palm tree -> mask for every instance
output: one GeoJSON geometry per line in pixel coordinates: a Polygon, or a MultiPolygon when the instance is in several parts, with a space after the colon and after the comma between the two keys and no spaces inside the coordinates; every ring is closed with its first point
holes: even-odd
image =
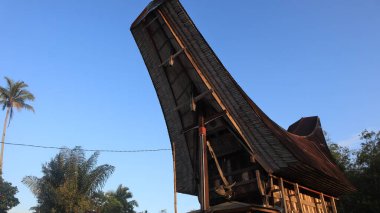
{"type": "Polygon", "coordinates": [[[124,186],[120,184],[115,192],[108,192],[106,195],[116,198],[122,205],[122,207],[123,207],[121,212],[124,213],[135,213],[134,208],[134,207],[138,207],[138,203],[134,200],[128,201],[132,198],[132,194],[129,190],[129,188],[124,186]]]}
{"type": "Polygon", "coordinates": [[[63,149],[48,163],[42,166],[43,177],[39,178],[34,176],[28,176],[23,179],[23,183],[27,185],[35,195],[38,201],[38,205],[37,208],[42,212],[78,213],[83,213],[86,211],[91,209],[93,203],[91,198],[104,184],[107,179],[114,172],[114,167],[108,164],[97,166],[96,167],[97,159],[100,153],[96,152],[87,159],[86,159],[84,151],[79,147],[75,147],[74,149],[63,149]]]}
{"type": "Polygon", "coordinates": [[[1,143],[0,164],[0,174],[2,171],[3,166],[4,144],[7,126],[7,122],[9,124],[13,116],[14,109],[20,110],[25,109],[29,110],[34,112],[34,108],[30,105],[25,102],[29,101],[33,101],[35,99],[34,95],[27,90],[28,85],[22,81],[16,81],[16,82],[9,78],[5,77],[7,83],[7,87],[0,87],[0,105],[2,105],[4,111],[6,108],[6,118],[5,116],[3,131],[1,143]]]}

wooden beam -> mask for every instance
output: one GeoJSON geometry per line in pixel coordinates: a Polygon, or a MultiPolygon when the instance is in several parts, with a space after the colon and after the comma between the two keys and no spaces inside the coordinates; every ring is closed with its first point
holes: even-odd
{"type": "MultiPolygon", "coordinates": [[[[225,115],[227,113],[224,111],[222,112],[220,112],[206,119],[204,125],[206,125],[212,121],[213,121],[225,115]]],[[[180,132],[183,134],[184,134],[192,130],[199,128],[199,125],[195,125],[190,127],[185,128],[180,132]]]]}
{"type": "Polygon", "coordinates": [[[217,113],[212,116],[210,116],[210,117],[206,119],[205,124],[206,125],[215,120],[219,118],[224,116],[225,114],[226,116],[226,111],[222,111],[222,112],[217,113]]]}
{"type": "Polygon", "coordinates": [[[200,157],[200,170],[201,178],[200,176],[201,181],[200,185],[201,191],[200,189],[201,199],[201,210],[204,212],[208,212],[210,207],[209,200],[209,187],[208,172],[207,151],[206,129],[206,128],[204,124],[204,118],[202,114],[199,117],[199,137],[200,157]]]}
{"type": "Polygon", "coordinates": [[[281,177],[279,180],[280,186],[281,198],[281,202],[283,209],[283,213],[287,213],[288,212],[287,209],[286,198],[285,191],[283,183],[283,179],[281,177]]]}
{"type": "Polygon", "coordinates": [[[299,210],[300,213],[303,213],[304,212],[303,209],[300,195],[299,188],[298,184],[296,182],[295,186],[295,190],[297,202],[299,210]]]}
{"type": "Polygon", "coordinates": [[[270,193],[272,193],[274,189],[273,178],[270,174],[269,179],[269,186],[267,186],[267,194],[270,193]]]}
{"type": "Polygon", "coordinates": [[[337,210],[335,200],[334,198],[330,198],[331,202],[332,209],[333,213],[337,213],[337,210]]]}
{"type": "Polygon", "coordinates": [[[172,55],[167,59],[160,64],[159,67],[161,67],[169,63],[170,60],[173,60],[180,54],[185,50],[183,49],[181,49],[178,51],[173,55],[172,55]]]}
{"type": "Polygon", "coordinates": [[[267,207],[269,206],[269,203],[267,195],[265,191],[264,185],[263,184],[261,180],[261,178],[260,171],[258,170],[255,171],[256,177],[256,179],[260,195],[262,196],[264,206],[267,207]]]}
{"type": "Polygon", "coordinates": [[[324,201],[324,197],[323,193],[320,193],[320,197],[322,205],[323,211],[324,213],[328,213],[325,200],[324,201]]]}
{"type": "Polygon", "coordinates": [[[261,196],[264,196],[265,194],[262,182],[261,183],[260,171],[258,170],[255,171],[256,176],[256,180],[258,185],[258,189],[261,196]]]}
{"type": "MultiPolygon", "coordinates": [[[[208,90],[204,92],[203,92],[197,96],[195,97],[194,98],[194,102],[197,102],[206,97],[208,97],[206,96],[213,93],[213,91],[214,90],[210,89],[208,90]]],[[[174,108],[174,111],[178,111],[178,110],[187,106],[190,106],[190,101],[189,103],[185,103],[181,104],[174,108]]]]}

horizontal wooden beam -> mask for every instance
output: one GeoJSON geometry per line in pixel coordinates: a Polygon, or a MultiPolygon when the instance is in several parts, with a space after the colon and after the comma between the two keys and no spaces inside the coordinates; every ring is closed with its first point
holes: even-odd
{"type": "MultiPolygon", "coordinates": [[[[226,111],[221,111],[223,112],[220,112],[210,117],[205,119],[205,125],[206,125],[211,122],[219,118],[224,116],[225,114],[226,116],[226,111]]],[[[190,131],[198,128],[199,126],[197,125],[192,126],[187,128],[184,128],[181,133],[184,134],[190,131]]]]}
{"type": "MultiPolygon", "coordinates": [[[[193,100],[195,103],[206,97],[208,95],[213,93],[213,90],[211,89],[209,90],[208,90],[204,92],[193,98],[193,100]]],[[[174,108],[174,111],[177,111],[181,109],[182,108],[187,107],[185,106],[190,106],[191,103],[189,102],[187,103],[181,104],[174,108]]]]}
{"type": "Polygon", "coordinates": [[[167,64],[168,64],[171,59],[174,59],[185,50],[183,49],[181,49],[178,51],[173,55],[172,55],[167,59],[160,64],[159,67],[161,67],[167,64]]]}

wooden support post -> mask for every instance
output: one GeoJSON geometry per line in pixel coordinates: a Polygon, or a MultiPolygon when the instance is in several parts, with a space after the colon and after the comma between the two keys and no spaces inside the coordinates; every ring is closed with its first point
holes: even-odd
{"type": "Polygon", "coordinates": [[[262,182],[261,181],[260,171],[258,170],[255,171],[256,177],[256,179],[258,187],[259,192],[261,196],[264,196],[265,194],[262,182]]]}
{"type": "Polygon", "coordinates": [[[272,193],[273,189],[274,191],[273,177],[271,176],[269,176],[269,183],[268,190],[269,192],[267,193],[272,193]]]}
{"type": "Polygon", "coordinates": [[[256,179],[258,187],[259,192],[262,197],[264,206],[267,207],[269,206],[268,197],[267,197],[265,189],[263,184],[261,180],[261,178],[260,171],[258,170],[255,171],[256,177],[256,179]]]}
{"type": "Polygon", "coordinates": [[[337,213],[336,204],[335,202],[335,198],[330,198],[331,202],[332,209],[333,213],[337,213]]]}
{"type": "Polygon", "coordinates": [[[328,213],[327,210],[326,203],[325,202],[323,193],[320,193],[320,197],[322,205],[323,211],[324,213],[328,213]]]}
{"type": "Polygon", "coordinates": [[[177,195],[176,178],[176,155],[175,157],[176,153],[175,142],[174,143],[173,141],[172,146],[173,152],[172,150],[173,158],[173,171],[174,179],[173,177],[174,181],[174,213],[177,213],[177,195]]]}
{"type": "MultiPolygon", "coordinates": [[[[280,184],[278,185],[280,185],[281,197],[281,201],[283,209],[283,213],[287,213],[288,212],[287,209],[286,198],[285,191],[283,183],[283,179],[281,177],[279,180],[280,184]]],[[[291,205],[291,202],[290,203],[291,205]]]]}
{"type": "Polygon", "coordinates": [[[295,190],[297,202],[299,210],[300,213],[303,213],[304,212],[303,209],[300,195],[299,188],[298,184],[296,182],[295,186],[295,190]]]}
{"type": "Polygon", "coordinates": [[[206,130],[206,129],[203,115],[199,115],[199,137],[200,157],[200,169],[201,181],[200,185],[201,191],[200,189],[201,206],[201,210],[206,213],[209,209],[209,192],[208,173],[207,152],[206,130]]]}

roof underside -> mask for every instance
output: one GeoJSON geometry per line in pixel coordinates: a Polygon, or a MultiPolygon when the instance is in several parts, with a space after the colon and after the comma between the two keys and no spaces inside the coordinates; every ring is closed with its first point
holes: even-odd
{"type": "Polygon", "coordinates": [[[355,190],[335,164],[327,147],[318,117],[304,118],[294,124],[289,128],[289,132],[280,127],[267,116],[246,94],[235,81],[217,57],[198,30],[180,3],[176,0],[161,0],[152,2],[141,14],[132,25],[131,30],[143,57],[160,101],[167,126],[171,142],[176,144],[177,191],[188,194],[196,194],[197,188],[197,168],[196,150],[197,132],[185,132],[183,131],[197,123],[197,117],[186,107],[180,106],[188,106],[192,97],[202,97],[202,104],[207,105],[208,113],[210,115],[226,112],[220,123],[226,126],[243,141],[245,148],[263,167],[267,172],[275,174],[328,194],[336,196],[355,190]],[[168,65],[172,59],[174,62],[172,66],[168,65]]]}

